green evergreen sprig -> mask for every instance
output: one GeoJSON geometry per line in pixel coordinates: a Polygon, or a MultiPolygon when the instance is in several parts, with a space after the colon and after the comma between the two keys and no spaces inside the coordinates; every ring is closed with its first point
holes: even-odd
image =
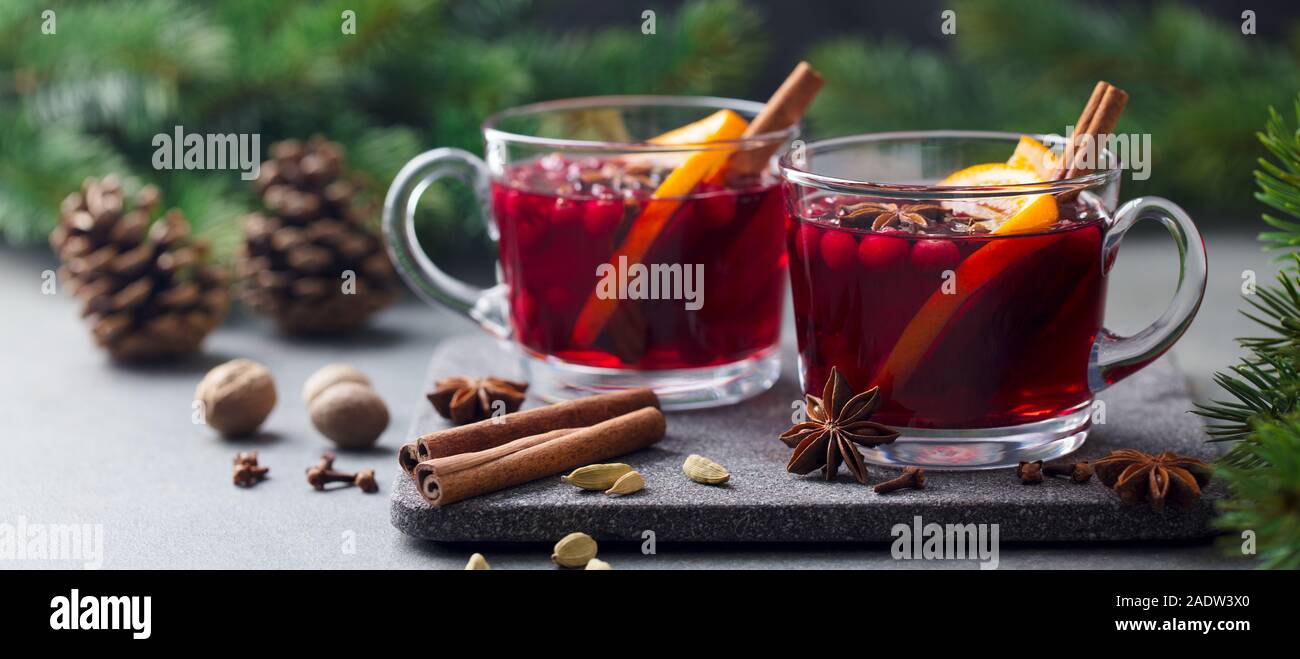
{"type": "MultiPolygon", "coordinates": [[[[741,94],[764,54],[760,14],[734,0],[691,0],[672,13],[660,13],[656,35],[642,35],[639,13],[602,28],[556,32],[538,26],[532,0],[275,0],[215,0],[199,3],[176,0],[8,0],[0,3],[0,239],[14,243],[41,243],[55,224],[59,201],[86,177],[115,173],[160,185],[166,204],[181,207],[198,233],[212,240],[222,257],[238,242],[239,216],[257,204],[250,186],[234,172],[160,172],[151,167],[152,137],[180,125],[190,133],[258,132],[264,150],[277,140],[323,134],[346,147],[350,167],[369,181],[371,194],[381,196],[400,166],[422,150],[447,145],[482,152],[481,123],[490,113],[522,103],[570,96],[615,93],[741,94]],[[43,10],[56,11],[56,34],[41,32],[43,10]],[[343,11],[355,11],[355,35],[341,31],[343,11]]],[[[425,247],[436,255],[461,254],[481,236],[480,225],[456,190],[437,185],[426,195],[417,218],[425,247]]]]}
{"type": "MultiPolygon", "coordinates": [[[[1300,214],[1300,129],[1291,129],[1278,112],[1270,108],[1265,130],[1257,135],[1274,159],[1261,158],[1255,175],[1258,186],[1257,199],[1288,217],[1265,214],[1263,219],[1276,230],[1260,234],[1267,249],[1286,250],[1288,261],[1279,273],[1276,284],[1259,288],[1247,300],[1254,311],[1242,311],[1270,334],[1239,340],[1248,354],[1227,372],[1216,373],[1215,382],[1233,398],[1199,406],[1195,412],[1211,420],[1206,426],[1211,441],[1234,441],[1236,446],[1221,460],[1216,474],[1229,486],[1231,497],[1219,503],[1221,514],[1215,523],[1221,528],[1253,534],[1262,568],[1300,568],[1300,328],[1300,214]]],[[[1300,96],[1296,97],[1297,122],[1300,126],[1300,96]]]]}
{"type": "MultiPolygon", "coordinates": [[[[1263,215],[1263,220],[1277,231],[1260,233],[1260,240],[1265,243],[1268,249],[1283,250],[1292,250],[1300,248],[1300,171],[1300,128],[1290,129],[1281,114],[1271,107],[1265,131],[1258,133],[1259,140],[1274,157],[1277,162],[1261,157],[1258,161],[1259,168],[1254,174],[1259,189],[1254,196],[1257,200],[1290,217],[1282,218],[1267,213],[1263,215]]],[[[1300,99],[1296,99],[1295,110],[1298,125],[1300,125],[1300,99]]]]}
{"type": "Polygon", "coordinates": [[[1247,466],[1224,465],[1218,469],[1218,476],[1229,483],[1233,495],[1219,504],[1221,514],[1215,523],[1222,529],[1253,533],[1261,567],[1268,569],[1300,569],[1300,421],[1293,416],[1286,419],[1259,423],[1254,427],[1254,438],[1238,447],[1247,466]]]}
{"type": "Polygon", "coordinates": [[[1245,299],[1257,312],[1241,311],[1244,315],[1275,334],[1271,336],[1241,338],[1239,342],[1244,346],[1253,350],[1264,351],[1277,350],[1290,346],[1300,345],[1300,301],[1300,290],[1294,278],[1295,273],[1300,272],[1300,254],[1288,254],[1290,262],[1278,274],[1276,286],[1258,287],[1253,295],[1245,299]]]}
{"type": "MultiPolygon", "coordinates": [[[[1229,372],[1215,373],[1214,381],[1235,399],[1230,401],[1216,401],[1198,406],[1196,413],[1211,420],[1207,425],[1207,432],[1215,442],[1244,440],[1249,438],[1256,422],[1280,420],[1295,411],[1300,400],[1300,370],[1292,350],[1282,353],[1255,351],[1252,356],[1231,367],[1229,372]]],[[[1237,463],[1237,457],[1230,453],[1226,460],[1237,463]]]]}

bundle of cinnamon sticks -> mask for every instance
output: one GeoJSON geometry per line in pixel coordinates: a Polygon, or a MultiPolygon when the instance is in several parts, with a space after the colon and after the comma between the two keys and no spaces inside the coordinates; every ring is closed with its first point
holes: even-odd
{"type": "Polygon", "coordinates": [[[423,435],[399,451],[399,463],[414,480],[421,495],[435,508],[476,496],[493,492],[643,449],[661,440],[667,425],[653,390],[638,389],[587,397],[523,411],[423,435]]]}
{"type": "Polygon", "coordinates": [[[1074,130],[1065,147],[1062,163],[1054,179],[1067,179],[1082,175],[1098,167],[1102,145],[1100,140],[1113,132],[1128,100],[1128,93],[1105,81],[1098,81],[1083,111],[1074,126],[1074,130]]]}

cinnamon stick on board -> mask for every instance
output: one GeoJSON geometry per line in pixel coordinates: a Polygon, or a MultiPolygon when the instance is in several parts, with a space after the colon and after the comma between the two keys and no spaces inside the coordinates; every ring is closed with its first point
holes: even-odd
{"type": "Polygon", "coordinates": [[[654,444],[665,435],[666,419],[656,407],[645,407],[584,428],[563,428],[522,438],[484,451],[449,456],[420,462],[415,468],[414,477],[420,494],[435,508],[476,496],[500,490],[636,451],[654,444]]]}
{"type": "Polygon", "coordinates": [[[606,394],[600,394],[516,412],[474,423],[425,434],[412,443],[402,447],[399,453],[399,463],[408,474],[413,474],[416,464],[427,460],[493,448],[521,438],[564,428],[583,428],[644,407],[659,408],[658,396],[650,389],[634,389],[606,394]]]}
{"type": "Polygon", "coordinates": [[[416,465],[419,461],[417,443],[413,441],[402,445],[399,449],[398,461],[404,472],[410,475],[416,465]]]}

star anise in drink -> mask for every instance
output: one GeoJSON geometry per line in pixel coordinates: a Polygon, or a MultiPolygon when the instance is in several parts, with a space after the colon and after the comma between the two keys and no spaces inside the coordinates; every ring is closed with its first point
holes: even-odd
{"type": "Polygon", "coordinates": [[[524,401],[528,384],[494,377],[474,378],[456,376],[437,380],[434,391],[427,394],[428,399],[440,415],[458,425],[488,418],[500,409],[506,413],[517,411],[524,401]]]}
{"type": "Polygon", "coordinates": [[[787,466],[788,472],[803,475],[821,468],[827,480],[834,480],[842,461],[859,483],[866,484],[867,470],[862,456],[856,445],[869,447],[894,442],[899,433],[869,419],[880,404],[878,386],[855,396],[846,379],[833,367],[821,398],[810,395],[805,396],[807,421],[795,425],[779,437],[781,441],[795,450],[787,466]]]}
{"type": "Polygon", "coordinates": [[[1116,492],[1126,503],[1137,503],[1147,501],[1157,510],[1161,510],[1167,500],[1185,508],[1201,495],[1201,489],[1211,480],[1212,468],[1205,462],[1168,452],[1152,455],[1129,449],[1121,449],[1093,463],[1096,476],[1102,483],[1116,492]]]}
{"type": "Polygon", "coordinates": [[[925,229],[930,221],[940,218],[946,210],[938,204],[925,203],[905,204],[901,205],[885,202],[861,202],[841,206],[835,211],[841,225],[863,229],[868,221],[872,230],[878,231],[886,227],[904,224],[910,225],[913,229],[925,229]]]}

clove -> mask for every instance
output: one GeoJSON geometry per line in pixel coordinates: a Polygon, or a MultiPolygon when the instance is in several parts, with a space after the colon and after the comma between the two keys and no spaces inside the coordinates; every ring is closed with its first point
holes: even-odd
{"type": "Polygon", "coordinates": [[[1070,478],[1072,482],[1081,484],[1089,481],[1095,472],[1090,462],[1081,462],[1079,463],[1064,463],[1048,464],[1043,467],[1043,473],[1049,476],[1066,476],[1070,478]]]}
{"type": "Polygon", "coordinates": [[[372,493],[378,490],[373,469],[364,469],[354,474],[338,471],[333,468],[335,457],[333,453],[327,452],[322,455],[320,462],[306,470],[307,482],[316,490],[324,490],[327,484],[336,482],[352,484],[360,488],[363,492],[372,493]]]}
{"type": "Polygon", "coordinates": [[[925,470],[913,466],[909,466],[904,469],[902,474],[894,479],[877,484],[873,489],[878,494],[883,494],[906,488],[917,489],[924,489],[926,478],[925,470]]]}
{"type": "Polygon", "coordinates": [[[258,455],[256,451],[250,452],[240,452],[234,457],[233,482],[238,487],[250,487],[265,479],[270,467],[258,466],[258,455]]]}
{"type": "Polygon", "coordinates": [[[377,492],[378,488],[375,478],[375,474],[373,469],[363,469],[355,475],[353,482],[358,487],[364,492],[369,493],[377,492]]]}
{"type": "Polygon", "coordinates": [[[1031,462],[1020,462],[1016,472],[1022,483],[1026,485],[1039,484],[1043,483],[1043,462],[1040,460],[1031,462]]]}

